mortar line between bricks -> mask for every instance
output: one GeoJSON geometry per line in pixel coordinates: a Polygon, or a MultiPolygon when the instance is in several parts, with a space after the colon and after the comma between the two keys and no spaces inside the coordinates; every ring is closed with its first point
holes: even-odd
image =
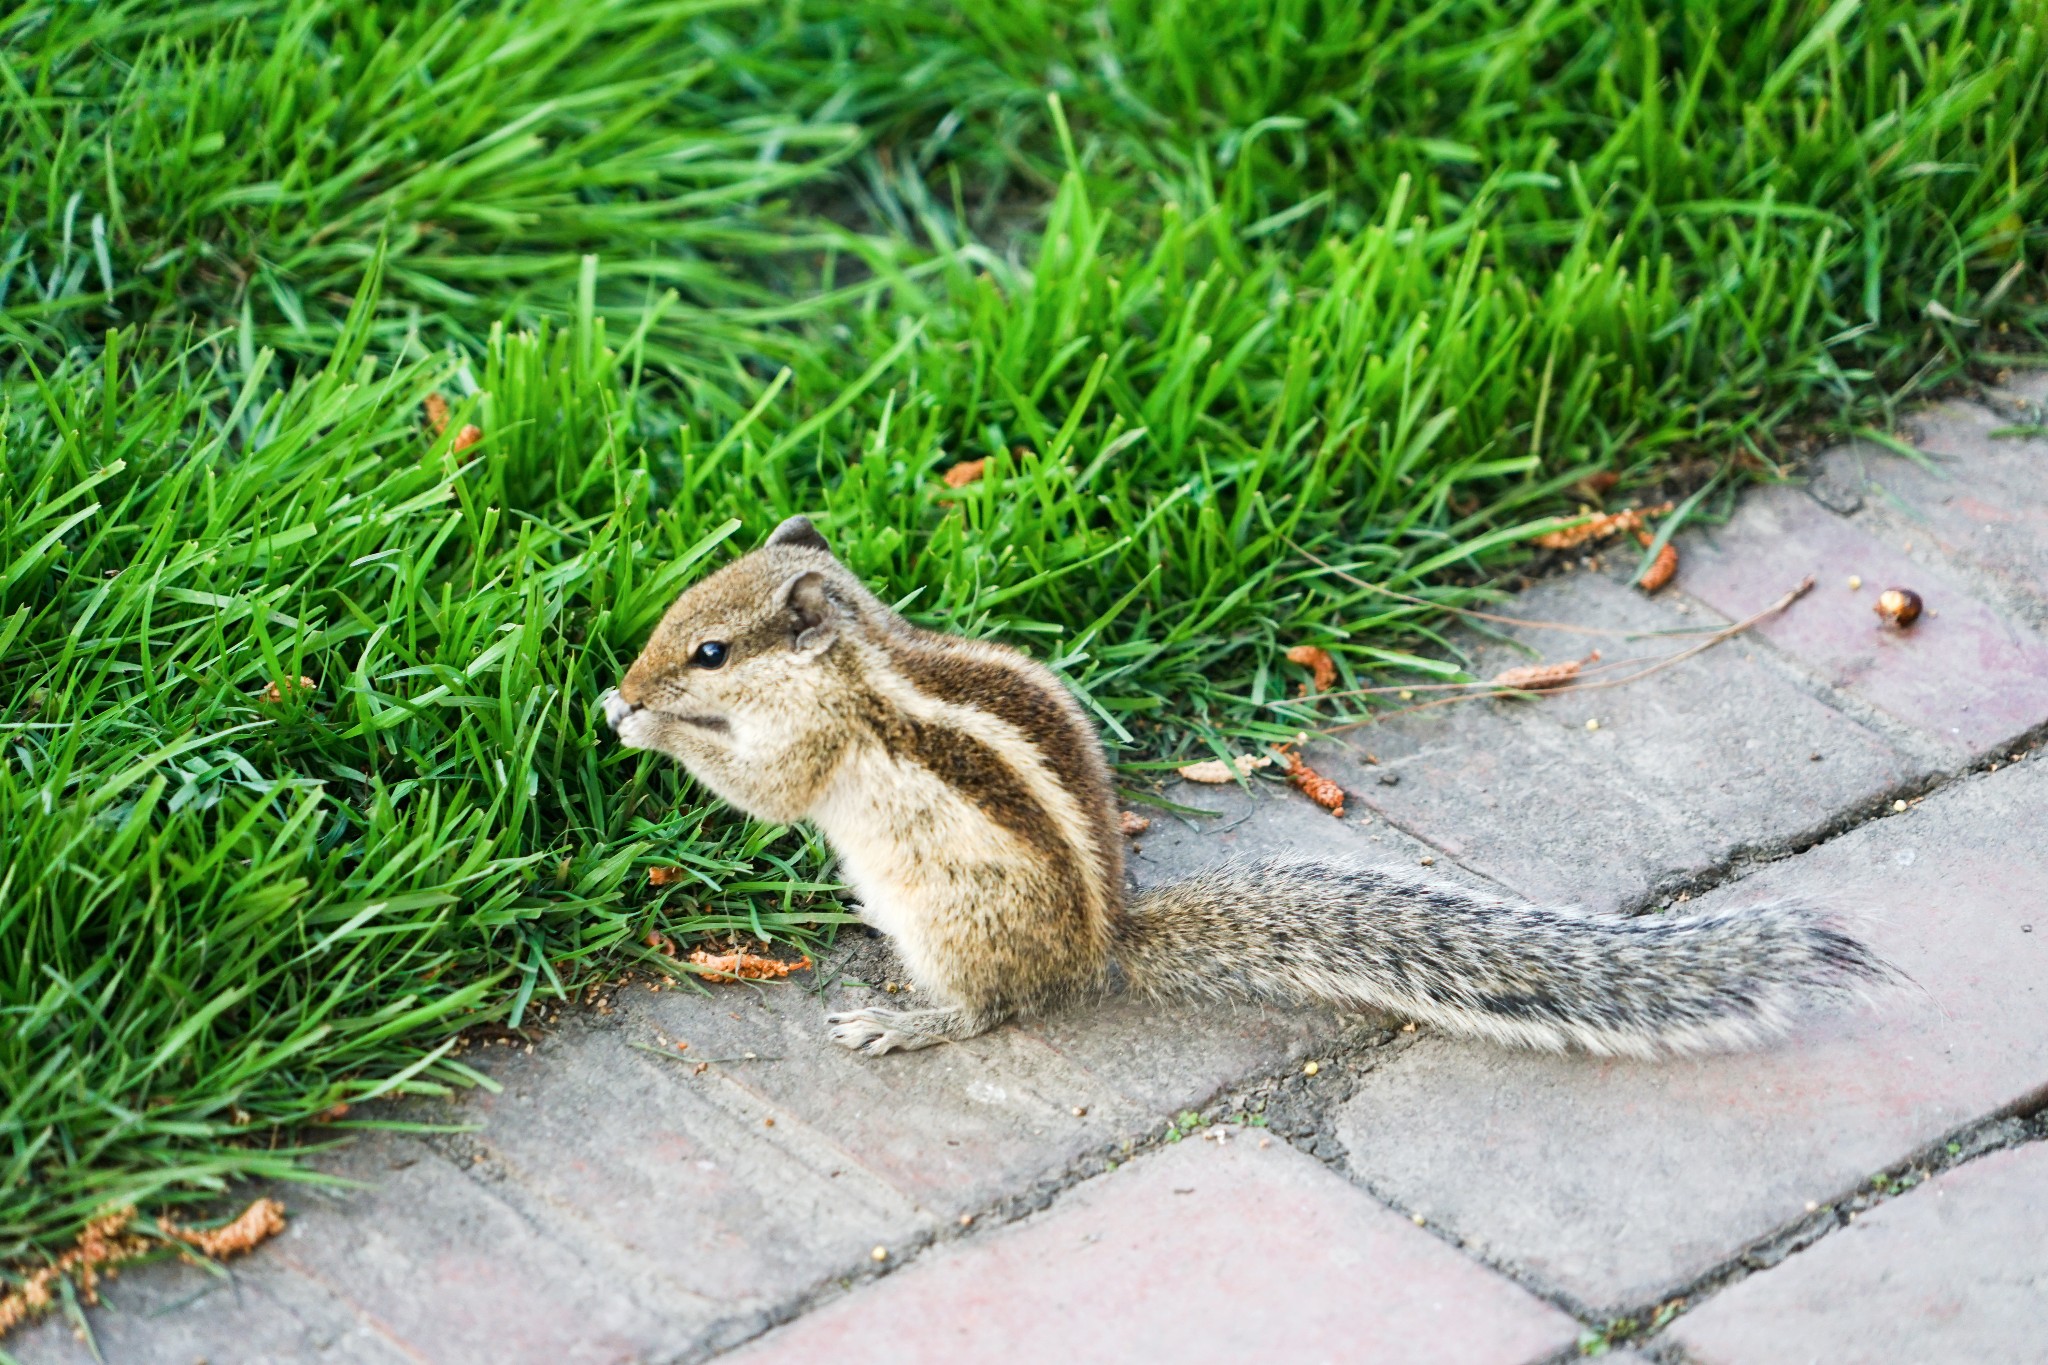
{"type": "MultiPolygon", "coordinates": [[[[1677,890],[1688,899],[1741,882],[1763,868],[1805,855],[1878,821],[1903,813],[1894,809],[1896,801],[1908,801],[1909,807],[1952,788],[1990,777],[2021,762],[2042,761],[2041,747],[2048,742],[2048,721],[2044,721],[2000,746],[2000,752],[1925,778],[1890,788],[1874,799],[1844,809],[1819,824],[1774,844],[1740,846],[1711,866],[1691,876],[1677,890]]],[[[1669,908],[1678,903],[1669,895],[1650,895],[1622,913],[1637,915],[1669,908]]]]}
{"type": "MultiPolygon", "coordinates": [[[[1676,897],[1692,898],[1743,881],[1762,868],[1799,857],[1897,812],[1892,808],[1899,799],[1914,803],[1969,781],[1985,778],[2023,761],[2040,761],[2042,745],[2048,744],[2048,721],[2043,721],[2002,746],[1999,755],[1983,757],[1951,770],[1886,789],[1878,798],[1844,808],[1818,824],[1766,844],[1738,846],[1714,864],[1667,888],[1640,896],[1617,912],[1628,917],[1657,912],[1682,904],[1676,897]]],[[[1380,810],[1374,816],[1401,835],[1429,848],[1470,875],[1493,883],[1499,880],[1465,862],[1425,834],[1380,810]]],[[[1507,887],[1513,895],[1523,896],[1517,888],[1507,887]]]]}
{"type": "MultiPolygon", "coordinates": [[[[1615,1335],[1607,1344],[1637,1350],[1666,1365],[1683,1365],[1690,1359],[1672,1342],[1662,1341],[1671,1326],[1727,1289],[1754,1276],[1767,1273],[1852,1224],[1861,1215],[1910,1194],[1939,1177],[1995,1153],[2048,1140],[2048,1085],[2011,1104],[1963,1125],[1868,1177],[1861,1185],[1753,1241],[1726,1260],[1653,1299],[1623,1306],[1604,1319],[1588,1311],[1573,1312],[1591,1330],[1602,1333],[1618,1320],[1654,1323],[1658,1309],[1674,1302],[1682,1305],[1662,1322],[1642,1331],[1615,1335]],[[1775,1257],[1765,1263],[1755,1263],[1762,1255],[1775,1257]]],[[[1538,1363],[1550,1365],[1578,1358],[1584,1353],[1578,1347],[1538,1363]]],[[[1567,1295],[1551,1300],[1570,1311],[1567,1295]]],[[[1527,1282],[1495,1266],[1527,1287],[1527,1282]]]]}

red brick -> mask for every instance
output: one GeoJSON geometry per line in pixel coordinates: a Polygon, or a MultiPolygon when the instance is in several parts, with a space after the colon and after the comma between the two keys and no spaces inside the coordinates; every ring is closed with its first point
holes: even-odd
{"type": "Polygon", "coordinates": [[[2048,719],[2048,638],[1993,611],[1953,570],[1907,558],[1902,549],[1831,513],[1802,492],[1780,487],[1752,494],[1728,526],[1710,536],[1688,538],[1686,590],[1724,615],[1740,619],[1763,608],[1809,573],[1817,579],[1814,591],[1790,609],[1755,630],[1835,686],[1917,729],[1959,757],[1993,751],[2048,719]],[[1893,586],[1917,590],[1932,612],[1906,632],[1883,627],[1872,608],[1878,592],[1893,586]],[[1847,588],[1852,575],[1863,580],[1860,591],[1847,588]]]}
{"type": "Polygon", "coordinates": [[[1823,499],[1846,511],[1849,503],[1860,507],[1859,521],[1920,561],[1935,554],[1980,574],[2016,598],[2032,599],[2037,621],[2048,608],[2048,439],[1991,435],[2016,424],[2013,417],[1970,404],[1946,404],[1918,415],[1913,424],[1912,439],[1925,458],[1918,461],[1860,442],[1825,455],[1819,483],[1823,499]]]}
{"type": "Polygon", "coordinates": [[[1899,1361],[2039,1361],[2048,1347],[2048,1145],[2036,1143],[1987,1155],[1879,1206],[1778,1267],[1737,1284],[1676,1324],[1671,1333],[1701,1365],[1767,1365],[1786,1360],[1823,1360],[1841,1365],[1885,1365],[1899,1361]]]}
{"type": "Polygon", "coordinates": [[[2034,759],[1946,790],[1905,814],[1876,821],[1694,904],[1696,909],[1800,896],[1866,919],[1861,931],[1914,982],[1882,993],[1871,1009],[1816,1014],[1785,1042],[1762,1052],[1662,1063],[1537,1056],[1431,1037],[1366,1076],[1337,1124],[1353,1171],[1378,1191],[1596,1310],[1632,1307],[1669,1293],[1802,1215],[1807,1201],[1826,1203],[1968,1123],[2048,1091],[2048,858],[2048,761],[2034,759]]]}
{"type": "Polygon", "coordinates": [[[1018,1225],[935,1249],[899,1273],[829,1304],[733,1357],[750,1365],[844,1359],[911,1365],[1004,1360],[1174,1361],[1183,1365],[1247,1360],[1328,1361],[1527,1362],[1571,1345],[1579,1330],[1571,1318],[1466,1257],[1276,1139],[1263,1151],[1253,1129],[1222,1145],[1192,1138],[1071,1191],[1050,1211],[1018,1225]]]}

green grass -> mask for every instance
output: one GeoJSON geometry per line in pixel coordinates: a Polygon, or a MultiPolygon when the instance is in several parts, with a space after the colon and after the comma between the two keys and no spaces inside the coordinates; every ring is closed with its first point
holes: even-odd
{"type": "Polygon", "coordinates": [[[650,926],[685,935],[736,928],[812,943],[842,922],[822,852],[804,834],[734,819],[663,764],[604,745],[594,707],[678,585],[798,509],[815,514],[849,562],[924,622],[1008,639],[1054,662],[1087,698],[1126,761],[1156,760],[1302,727],[1281,648],[1322,642],[1356,683],[1446,668],[1427,612],[1329,580],[1291,547],[1440,602],[1489,591],[1586,472],[1615,469],[1628,490],[1783,462],[1787,433],[1886,426],[1897,404],[2041,344],[2048,219],[2048,8],[1834,3],[1684,7],[1250,4],[542,3],[425,7],[249,4],[31,4],[0,16],[0,1260],[55,1246],[104,1203],[203,1200],[236,1176],[292,1174],[296,1126],[338,1101],[472,1081],[448,1040],[633,960],[650,926]],[[488,434],[459,457],[421,426],[419,402],[438,389],[488,434]],[[956,460],[988,457],[988,477],[956,493],[937,479],[956,460]],[[265,704],[264,686],[304,675],[317,686],[265,704]],[[695,877],[655,890],[644,871],[667,863],[695,877]]]}

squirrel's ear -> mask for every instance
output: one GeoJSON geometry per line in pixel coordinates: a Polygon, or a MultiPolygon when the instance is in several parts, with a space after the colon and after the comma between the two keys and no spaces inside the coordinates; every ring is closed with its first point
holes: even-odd
{"type": "Polygon", "coordinates": [[[764,544],[768,546],[791,546],[830,552],[827,542],[806,517],[799,515],[784,520],[771,534],[764,544]]]}
{"type": "Polygon", "coordinates": [[[777,606],[788,614],[795,650],[806,655],[817,655],[836,639],[844,614],[839,602],[833,596],[822,573],[811,570],[794,575],[783,583],[776,594],[777,606]]]}

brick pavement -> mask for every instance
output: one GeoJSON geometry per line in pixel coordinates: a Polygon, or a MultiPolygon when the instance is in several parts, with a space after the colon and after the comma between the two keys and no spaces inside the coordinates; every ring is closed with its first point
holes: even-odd
{"type": "Polygon", "coordinates": [[[1707,1365],[1761,1365],[1791,1359],[1878,1365],[1891,1361],[2028,1362],[2048,1354],[2043,1315],[2048,1296],[2048,1143],[2038,1141],[1992,1154],[1931,1179],[1924,1186],[1870,1211],[1772,1274],[1753,1276],[1680,1321],[1673,1334],[1690,1356],[1707,1365]]]}
{"type": "MultiPolygon", "coordinates": [[[[1634,554],[1548,582],[1521,599],[1521,614],[1626,632],[1698,628],[1754,610],[1811,571],[1817,590],[1768,627],[1626,688],[1525,702],[1474,703],[1390,722],[1318,751],[1356,798],[1340,822],[1278,785],[1171,793],[1219,814],[1195,825],[1162,816],[1136,846],[1135,875],[1156,883],[1221,857],[1294,847],[1389,859],[1550,900],[1630,913],[1800,894],[1863,917],[1870,937],[1915,979],[1864,1011],[1821,1015],[1770,1051],[1657,1066],[1504,1052],[1326,1011],[1158,1007],[1125,1000],[914,1056],[858,1060],[823,1043],[820,1015],[891,971],[866,941],[822,980],[701,995],[625,990],[610,1014],[570,1013],[533,1052],[491,1050],[492,1089],[414,1116],[452,1121],[465,1131],[370,1137],[331,1160],[359,1188],[292,1189],[289,1232],[222,1276],[170,1265],[124,1275],[89,1319],[106,1361],[674,1361],[813,1357],[826,1339],[901,1358],[1243,1358],[1523,1361],[1557,1357],[1627,1314],[1634,1349],[1655,1360],[2020,1358],[2048,1333],[2038,1266],[2004,1256],[2036,1214],[2048,1077],[2048,767],[2014,758],[2048,723],[2048,443],[1991,434],[2039,418],[2046,377],[1915,419],[1932,468],[1862,445],[1823,456],[1814,488],[1754,492],[1727,527],[1684,534],[1678,582],[1652,601],[1616,581],[1634,554]],[[1909,636],[1879,632],[1869,602],[1893,582],[1921,590],[1934,612],[1909,636]],[[1211,1120],[1234,1120],[1228,1144],[1193,1137],[1211,1120]]],[[[1582,640],[1524,629],[1509,643],[1468,641],[1474,671],[1583,653],[1582,640]]],[[[23,1362],[92,1358],[55,1320],[3,1343],[23,1362]]],[[[1665,639],[1609,637],[1602,650],[1664,651],[1665,639]]]]}
{"type": "Polygon", "coordinates": [[[1475,1363],[1541,1359],[1573,1345],[1580,1329],[1571,1317],[1425,1234],[1314,1160],[1253,1130],[1218,1127],[1202,1141],[1191,1137],[1081,1186],[1051,1212],[936,1251],[871,1289],[844,1295],[734,1356],[735,1365],[791,1365],[840,1357],[919,1365],[961,1361],[1191,1360],[1272,1359],[1303,1363],[1406,1359],[1475,1363]]]}

